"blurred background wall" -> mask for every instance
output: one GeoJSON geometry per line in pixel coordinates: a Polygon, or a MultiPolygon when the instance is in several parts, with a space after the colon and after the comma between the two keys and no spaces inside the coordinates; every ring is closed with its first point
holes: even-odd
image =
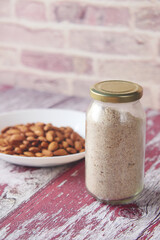
{"type": "Polygon", "coordinates": [[[130,80],[141,84],[144,88],[144,92],[143,103],[148,107],[160,108],[160,0],[76,0],[70,1],[66,0],[62,1],[48,0],[0,0],[0,83],[23,87],[55,92],[64,93],[68,95],[77,95],[85,97],[89,97],[89,87],[96,82],[109,79],[119,79],[130,80]]]}

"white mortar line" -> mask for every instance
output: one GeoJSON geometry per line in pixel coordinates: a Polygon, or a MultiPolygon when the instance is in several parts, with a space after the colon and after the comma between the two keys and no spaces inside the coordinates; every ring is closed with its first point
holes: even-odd
{"type": "Polygon", "coordinates": [[[80,50],[68,48],[60,48],[42,47],[32,46],[28,46],[21,44],[11,43],[13,44],[8,43],[0,42],[0,48],[4,47],[5,48],[10,48],[19,50],[24,51],[31,51],[44,54],[46,53],[51,54],[59,54],[71,56],[80,57],[92,58],[101,60],[123,60],[148,61],[153,59],[153,56],[151,55],[145,56],[141,56],[129,54],[130,55],[118,54],[112,54],[106,53],[92,52],[84,50],[80,50]]]}
{"type": "MultiPolygon", "coordinates": [[[[76,3],[81,3],[79,4],[86,6],[84,5],[90,4],[94,6],[100,6],[113,7],[111,6],[116,7],[122,7],[135,6],[135,5],[139,7],[144,7],[148,6],[149,7],[154,5],[156,3],[154,2],[143,1],[145,2],[134,1],[130,2],[131,1],[125,1],[125,2],[122,0],[117,3],[117,1],[116,0],[111,1],[101,0],[102,1],[96,0],[84,0],[86,1],[82,3],[82,0],[76,0],[76,3]]],[[[65,2],[65,0],[46,0],[50,3],[56,3],[56,2],[58,3],[65,2]]],[[[41,1],[43,2],[43,0],[38,0],[41,1]]]]}
{"type": "Polygon", "coordinates": [[[115,32],[113,31],[120,32],[124,32],[128,31],[128,27],[116,25],[114,26],[105,26],[81,24],[77,24],[66,22],[53,22],[55,21],[47,22],[35,22],[27,20],[21,19],[9,19],[4,17],[0,19],[0,23],[13,24],[17,25],[17,26],[29,28],[35,30],[35,29],[38,30],[62,30],[66,29],[71,30],[91,30],[96,31],[94,30],[101,31],[110,31],[115,32]]]}
{"type": "Polygon", "coordinates": [[[135,35],[136,34],[142,35],[148,37],[148,36],[153,37],[160,37],[160,31],[154,31],[146,29],[142,29],[136,28],[132,29],[132,26],[128,27],[114,26],[104,26],[94,25],[76,24],[64,22],[63,23],[45,22],[40,22],[36,23],[31,21],[28,21],[20,19],[15,19],[1,18],[0,21],[0,23],[17,25],[17,26],[21,27],[28,28],[31,30],[42,30],[66,31],[64,30],[73,31],[84,31],[103,32],[101,31],[108,33],[106,32],[113,33],[122,33],[133,34],[133,30],[135,35]]]}
{"type": "MultiPolygon", "coordinates": [[[[9,67],[5,67],[1,66],[0,68],[0,72],[3,71],[16,73],[25,74],[31,74],[37,76],[42,76],[48,78],[57,78],[62,79],[60,78],[66,79],[75,78],[80,80],[82,79],[90,80],[94,80],[98,79],[96,78],[92,75],[88,75],[82,74],[81,75],[74,73],[70,72],[66,74],[66,72],[57,72],[45,70],[44,71],[39,69],[32,68],[28,68],[24,66],[23,68],[22,66],[15,68],[14,66],[12,69],[9,67]]],[[[46,79],[49,80],[51,79],[46,79]]]]}

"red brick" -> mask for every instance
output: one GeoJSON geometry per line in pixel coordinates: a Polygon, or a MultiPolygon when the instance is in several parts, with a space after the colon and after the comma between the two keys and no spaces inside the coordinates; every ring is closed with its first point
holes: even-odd
{"type": "Polygon", "coordinates": [[[160,7],[156,6],[157,7],[151,7],[139,8],[135,13],[135,24],[137,28],[153,31],[160,31],[160,7]]]}
{"type": "Polygon", "coordinates": [[[65,21],[73,23],[85,24],[94,25],[101,25],[105,26],[112,25],[110,26],[119,25],[128,25],[129,21],[129,12],[127,8],[123,7],[120,8],[116,7],[100,7],[92,5],[86,5],[78,3],[72,2],[67,3],[65,2],[56,3],[58,2],[52,4],[51,11],[51,18],[52,20],[60,22],[65,21]]]}
{"type": "Polygon", "coordinates": [[[81,5],[78,3],[71,2],[65,3],[67,2],[62,2],[58,3],[56,2],[52,4],[50,8],[51,12],[51,19],[59,22],[63,21],[74,22],[76,23],[80,21],[80,19],[83,19],[83,16],[85,8],[81,5]]]}
{"type": "Polygon", "coordinates": [[[63,48],[65,39],[64,40],[64,35],[62,31],[56,30],[50,30],[46,28],[44,29],[35,29],[29,28],[16,24],[14,24],[0,23],[0,41],[5,43],[9,43],[13,44],[14,43],[18,45],[19,44],[31,46],[51,47],[60,48],[58,47],[63,48]]]}
{"type": "Polygon", "coordinates": [[[10,0],[0,0],[0,19],[2,17],[6,17],[10,16],[11,11],[10,0]]]}
{"type": "Polygon", "coordinates": [[[90,74],[92,71],[92,63],[90,59],[81,57],[66,55],[62,54],[50,53],[43,53],[37,52],[25,51],[22,53],[22,57],[21,59],[23,64],[30,67],[39,69],[43,70],[59,72],[74,72],[80,74],[90,74]]]}
{"type": "Polygon", "coordinates": [[[80,49],[85,51],[101,53],[108,54],[119,54],[124,55],[124,54],[128,55],[143,56],[148,56],[153,53],[152,52],[152,43],[150,38],[142,35],[135,35],[124,33],[109,32],[95,31],[89,31],[83,30],[85,31],[71,31],[70,34],[70,46],[71,48],[80,49]]]}
{"type": "Polygon", "coordinates": [[[129,24],[129,12],[127,8],[122,8],[124,7],[119,8],[115,7],[98,7],[88,6],[86,10],[86,14],[85,17],[84,22],[91,25],[100,25],[109,26],[107,25],[115,26],[124,25],[124,26],[129,24]]]}
{"type": "Polygon", "coordinates": [[[45,11],[45,7],[43,3],[41,2],[32,1],[26,0],[28,1],[22,0],[21,0],[17,2],[15,8],[16,15],[20,18],[28,19],[29,20],[33,20],[37,21],[46,20],[45,11]]]}
{"type": "Polygon", "coordinates": [[[41,76],[43,75],[37,74],[38,75],[35,74],[17,71],[18,72],[12,71],[4,71],[0,70],[0,75],[1,83],[2,83],[19,86],[21,87],[35,89],[40,90],[53,92],[65,94],[69,95],[71,90],[70,83],[68,79],[62,78],[58,78],[53,75],[53,77],[41,76]]]}
{"type": "Polygon", "coordinates": [[[14,67],[15,66],[19,64],[19,59],[18,55],[17,50],[10,48],[8,48],[0,47],[0,66],[14,67]]]}
{"type": "Polygon", "coordinates": [[[145,83],[156,84],[160,84],[159,75],[160,77],[160,64],[152,62],[152,61],[124,60],[102,60],[100,61],[99,61],[97,66],[98,70],[98,77],[101,77],[101,79],[122,79],[130,81],[134,81],[139,83],[141,84],[145,83]]]}

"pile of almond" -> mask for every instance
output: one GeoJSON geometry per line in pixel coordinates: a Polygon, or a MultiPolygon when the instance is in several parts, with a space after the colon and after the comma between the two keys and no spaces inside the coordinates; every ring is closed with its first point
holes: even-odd
{"type": "Polygon", "coordinates": [[[13,155],[31,157],[44,157],[59,156],[78,153],[85,151],[85,140],[77,133],[73,129],[69,127],[62,127],[58,128],[49,123],[46,124],[39,122],[35,123],[30,123],[17,125],[4,128],[1,132],[0,139],[0,152],[3,153],[13,155]]]}

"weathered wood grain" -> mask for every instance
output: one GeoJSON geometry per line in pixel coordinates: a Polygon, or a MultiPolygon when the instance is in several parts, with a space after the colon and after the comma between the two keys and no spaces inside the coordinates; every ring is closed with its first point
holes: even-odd
{"type": "Polygon", "coordinates": [[[104,240],[115,239],[117,240],[122,239],[127,240],[140,239],[154,239],[156,240],[159,235],[159,222],[155,223],[155,219],[159,220],[159,214],[160,198],[159,191],[155,174],[160,175],[160,169],[156,169],[157,162],[154,163],[150,169],[148,169],[145,178],[145,188],[138,200],[131,204],[124,206],[111,206],[100,203],[92,198],[87,192],[85,188],[84,177],[84,162],[80,162],[72,169],[64,173],[62,176],[51,182],[40,192],[36,194],[25,204],[21,205],[21,208],[16,210],[13,215],[7,218],[1,225],[3,233],[2,239],[17,239],[18,236],[21,239],[28,239],[32,236],[30,239],[97,239],[106,239],[104,240]],[[150,232],[151,227],[154,227],[154,231],[150,232]]]}
{"type": "Polygon", "coordinates": [[[0,92],[0,111],[9,111],[18,109],[35,108],[48,108],[52,106],[54,107],[54,105],[62,101],[67,100],[68,97],[60,94],[41,92],[35,90],[23,89],[14,88],[10,88],[9,90],[3,91],[0,92]]]}
{"type": "Polygon", "coordinates": [[[70,97],[63,102],[58,103],[54,106],[60,108],[62,108],[69,109],[82,111],[86,112],[89,105],[90,105],[91,101],[91,100],[87,98],[75,97],[70,97]]]}
{"type": "MultiPolygon", "coordinates": [[[[61,167],[63,169],[55,168],[42,169],[24,168],[16,166],[0,161],[0,182],[1,186],[0,191],[2,203],[0,205],[4,210],[4,217],[0,222],[0,239],[12,240],[21,239],[26,240],[39,239],[59,239],[68,240],[72,239],[79,240],[85,239],[90,240],[138,240],[150,240],[160,240],[160,190],[159,190],[160,176],[160,112],[152,110],[147,110],[147,140],[145,170],[145,186],[144,190],[137,200],[133,203],[125,206],[111,206],[103,204],[97,201],[88,194],[85,187],[84,176],[84,161],[80,161],[74,164],[69,165],[68,169],[61,167]],[[8,205],[10,207],[8,216],[5,215],[8,205]],[[9,199],[2,204],[4,198],[9,199]],[[13,204],[16,198],[17,206],[13,204]],[[10,180],[6,180],[8,174],[10,180]]],[[[63,98],[56,102],[49,101],[53,107],[67,108],[81,110],[86,110],[90,100],[78,98],[63,98]]]]}
{"type": "Polygon", "coordinates": [[[41,188],[45,186],[49,181],[55,178],[60,174],[67,169],[66,166],[57,167],[53,168],[35,168],[21,167],[7,163],[1,160],[0,161],[0,187],[1,191],[0,198],[0,218],[2,218],[19,206],[21,203],[27,200],[36,192],[41,188]]]}

